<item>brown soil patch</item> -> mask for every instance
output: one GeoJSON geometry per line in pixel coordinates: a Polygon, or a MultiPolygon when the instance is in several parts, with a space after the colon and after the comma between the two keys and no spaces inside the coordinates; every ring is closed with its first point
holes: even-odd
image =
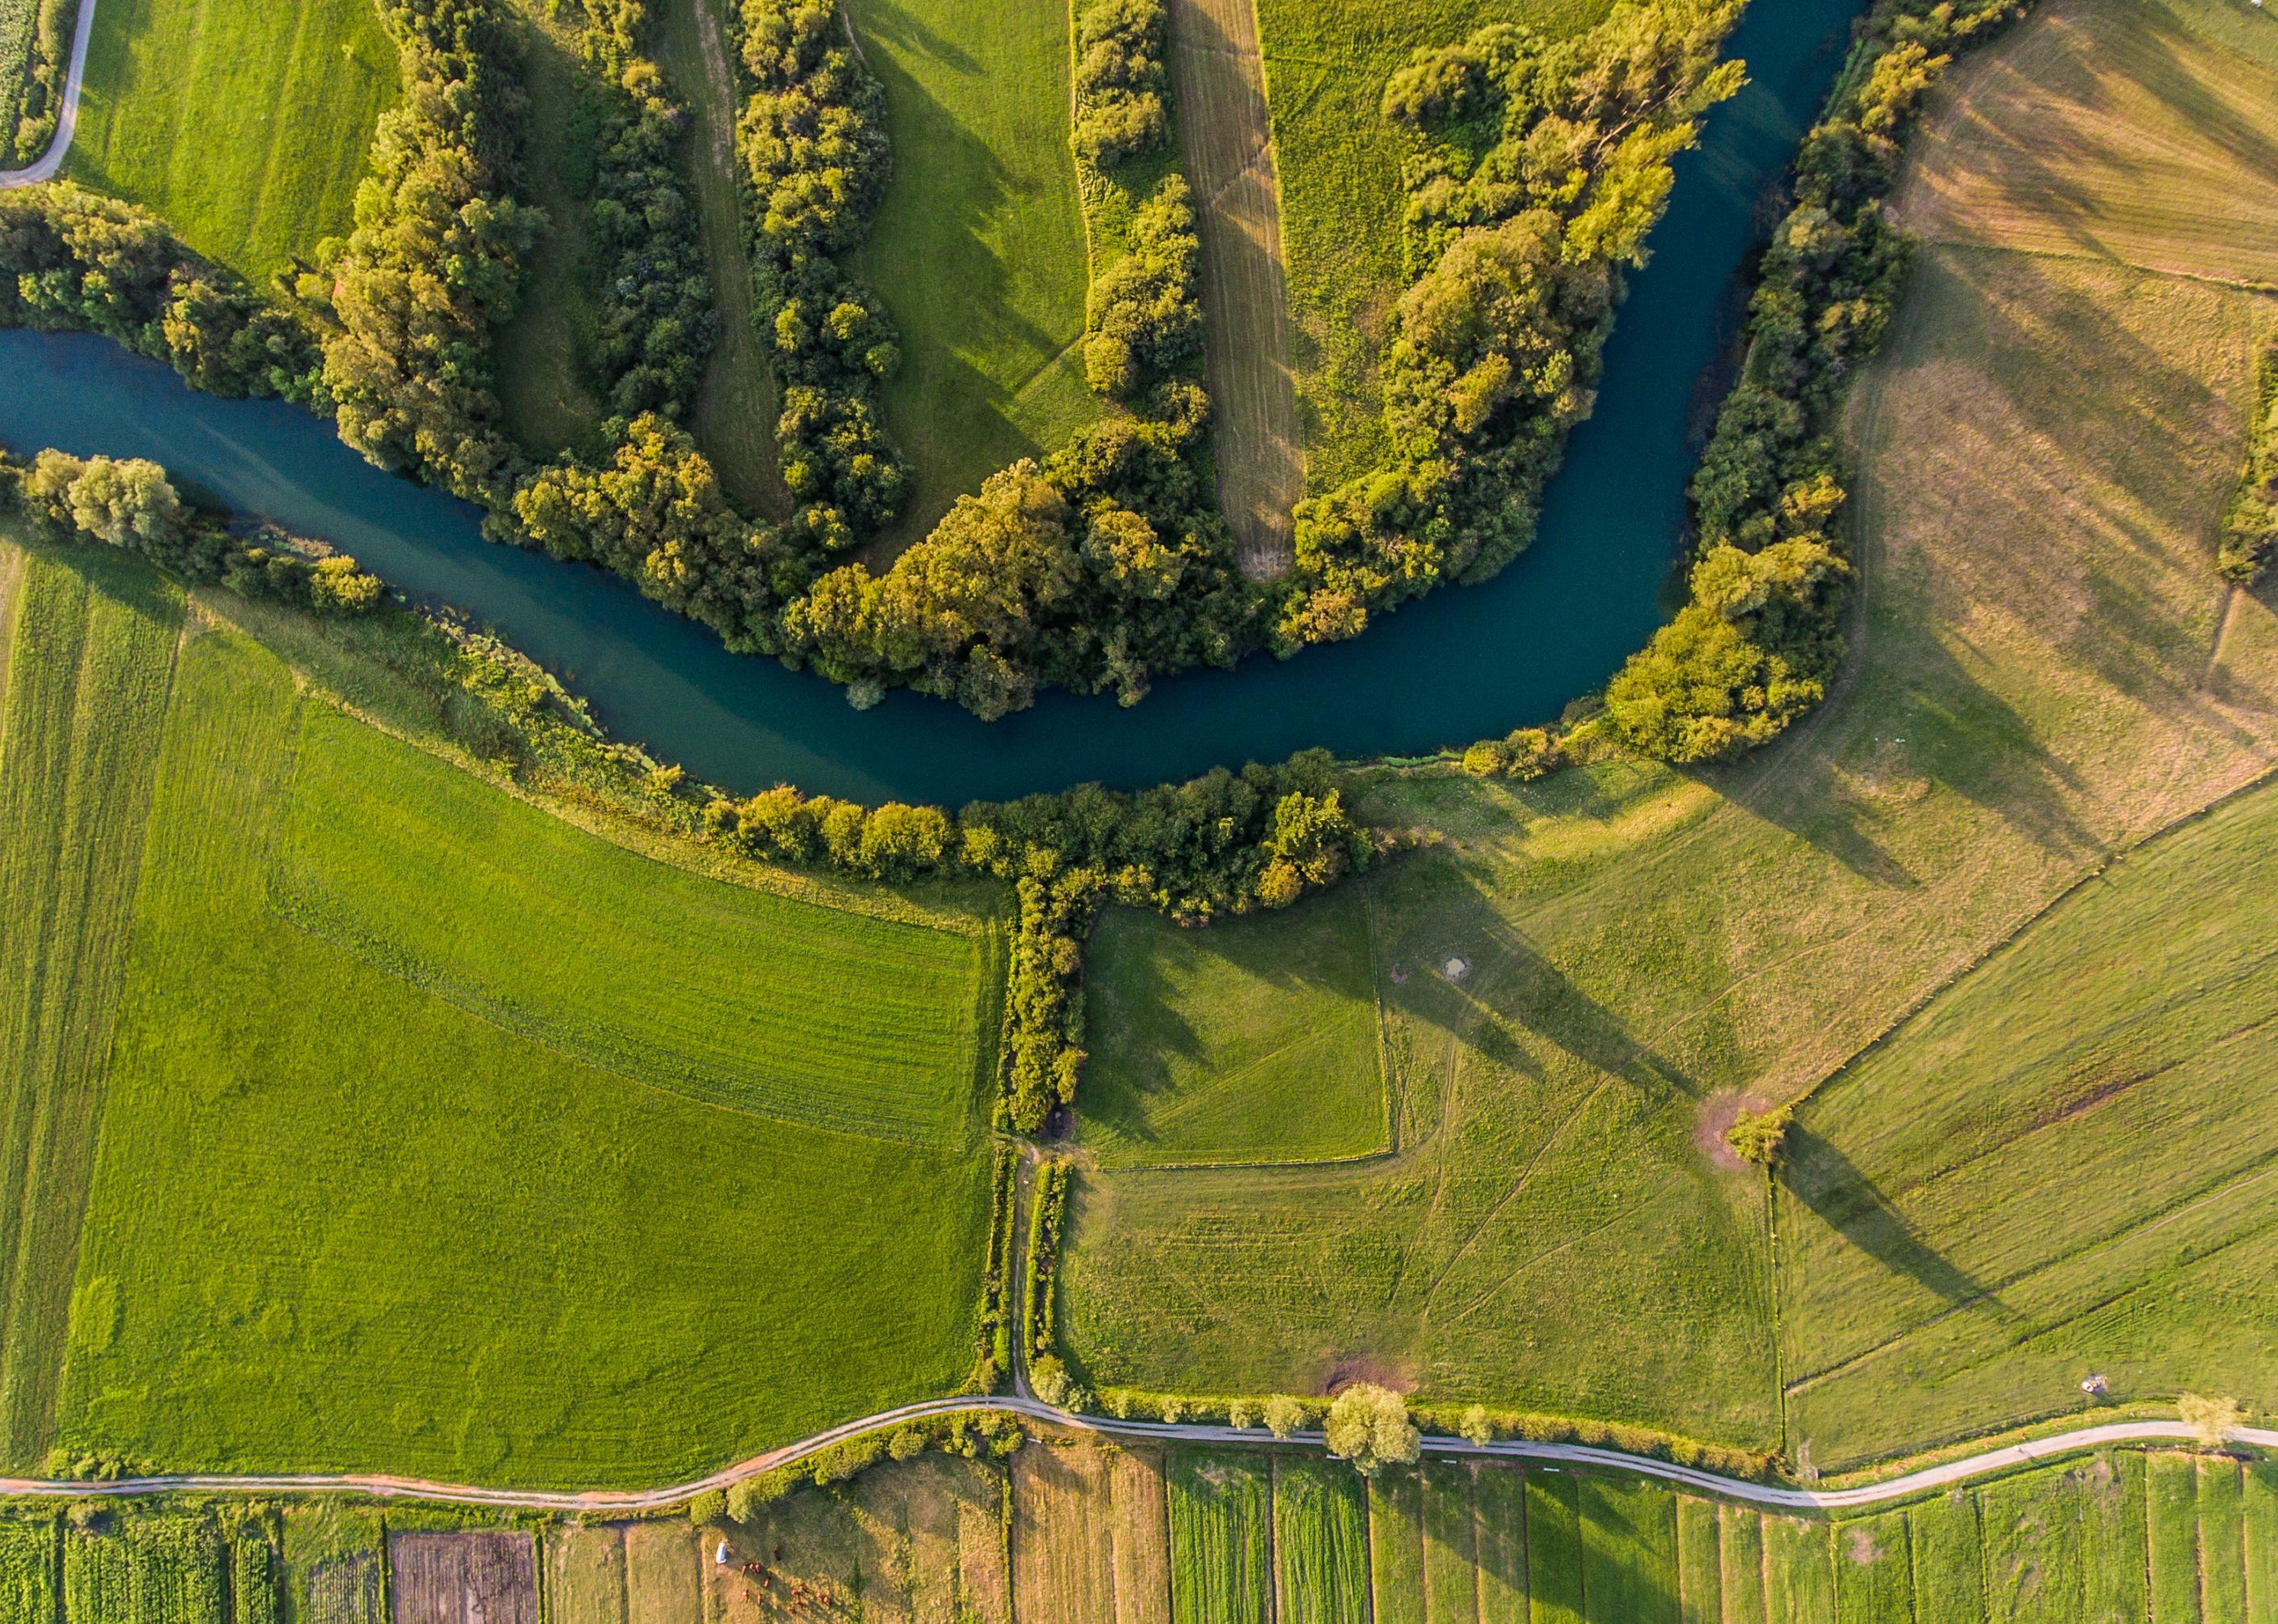
{"type": "Polygon", "coordinates": [[[396,1624],[538,1624],[534,1542],[527,1533],[409,1533],[392,1536],[389,1547],[390,1586],[396,1624]]]}

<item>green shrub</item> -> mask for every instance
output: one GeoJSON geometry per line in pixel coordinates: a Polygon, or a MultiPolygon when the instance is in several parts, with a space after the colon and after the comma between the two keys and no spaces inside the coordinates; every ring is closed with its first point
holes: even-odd
{"type": "Polygon", "coordinates": [[[1163,0],[1084,0],[1077,16],[1075,88],[1077,112],[1073,124],[1073,141],[1079,156],[1097,167],[1110,168],[1164,145],[1169,124],[1164,96],[1167,78],[1164,60],[1168,11],[1163,0]]]}

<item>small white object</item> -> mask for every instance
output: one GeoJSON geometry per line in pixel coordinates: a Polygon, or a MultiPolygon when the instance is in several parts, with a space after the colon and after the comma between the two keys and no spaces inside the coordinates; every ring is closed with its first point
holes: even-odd
{"type": "Polygon", "coordinates": [[[730,1560],[730,1551],[728,1543],[723,1539],[717,1544],[715,1559],[716,1566],[727,1566],[730,1560]]]}
{"type": "MultiPolygon", "coordinates": [[[[2092,1374],[2080,1383],[2081,1390],[2090,1396],[2105,1396],[2108,1391],[2107,1380],[2100,1374],[2092,1374]]],[[[2257,4],[2260,4],[2260,0],[2256,0],[2257,4]]]]}

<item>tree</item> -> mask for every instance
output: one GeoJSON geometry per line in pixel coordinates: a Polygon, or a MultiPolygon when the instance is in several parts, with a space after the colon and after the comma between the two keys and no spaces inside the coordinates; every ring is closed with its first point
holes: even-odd
{"type": "Polygon", "coordinates": [[[1365,1475],[1372,1475],[1386,1464],[1413,1463],[1420,1455],[1421,1434],[1410,1419],[1403,1396],[1375,1384],[1359,1383],[1347,1388],[1332,1401],[1324,1428],[1330,1453],[1349,1460],[1365,1475]]]}
{"type": "Polygon", "coordinates": [[[1262,1415],[1269,1430],[1278,1438],[1288,1439],[1304,1427],[1307,1418],[1307,1407],[1302,1400],[1288,1395],[1276,1395],[1267,1399],[1262,1415]]]}
{"type": "Polygon", "coordinates": [[[1484,1446],[1492,1441],[1494,1436],[1494,1429],[1485,1406],[1475,1404],[1467,1408],[1462,1418],[1459,1430],[1463,1437],[1473,1444],[1484,1446]]]}
{"type": "Polygon", "coordinates": [[[1768,1168],[1776,1165],[1784,1149],[1785,1136],[1793,1120],[1793,1106],[1785,1106],[1761,1112],[1741,1109],[1725,1132],[1724,1140],[1729,1148],[1744,1161],[1768,1168]]]}
{"type": "Polygon", "coordinates": [[[2187,1393],[2181,1397],[2178,1406],[2180,1419],[2192,1429],[2201,1443],[2211,1448],[2218,1447],[2236,1434],[2242,1425],[2241,1407],[2237,1399],[2187,1393]]]}

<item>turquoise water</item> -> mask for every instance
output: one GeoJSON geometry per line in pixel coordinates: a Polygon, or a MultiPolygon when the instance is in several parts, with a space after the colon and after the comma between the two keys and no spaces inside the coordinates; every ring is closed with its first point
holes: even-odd
{"type": "Polygon", "coordinates": [[[1322,744],[1344,756],[1418,754],[1554,718],[1571,698],[1600,686],[1666,615],[1661,599],[1680,533],[1699,382],[1730,331],[1734,279],[1765,225],[1758,211],[1838,69],[1856,0],[1756,0],[1734,40],[1752,86],[1710,117],[1701,148],[1680,159],[1675,197],[1611,338],[1596,416],[1574,434],[1533,546],[1493,583],[1440,591],[1377,621],[1361,638],[1278,663],[1261,655],[1234,669],[1166,680],[1136,708],[1054,692],[1028,712],[994,724],[906,691],[862,713],[821,678],[727,653],[705,630],[653,606],[612,575],[482,540],[475,508],[368,466],[316,417],[277,402],[225,401],[192,393],[168,370],[88,336],[0,332],[0,444],[153,458],[241,510],[337,545],[401,588],[466,611],[569,681],[613,732],[716,782],[746,790],[784,781],[834,795],[961,804],[1097,781],[1134,788],[1322,744]]]}

